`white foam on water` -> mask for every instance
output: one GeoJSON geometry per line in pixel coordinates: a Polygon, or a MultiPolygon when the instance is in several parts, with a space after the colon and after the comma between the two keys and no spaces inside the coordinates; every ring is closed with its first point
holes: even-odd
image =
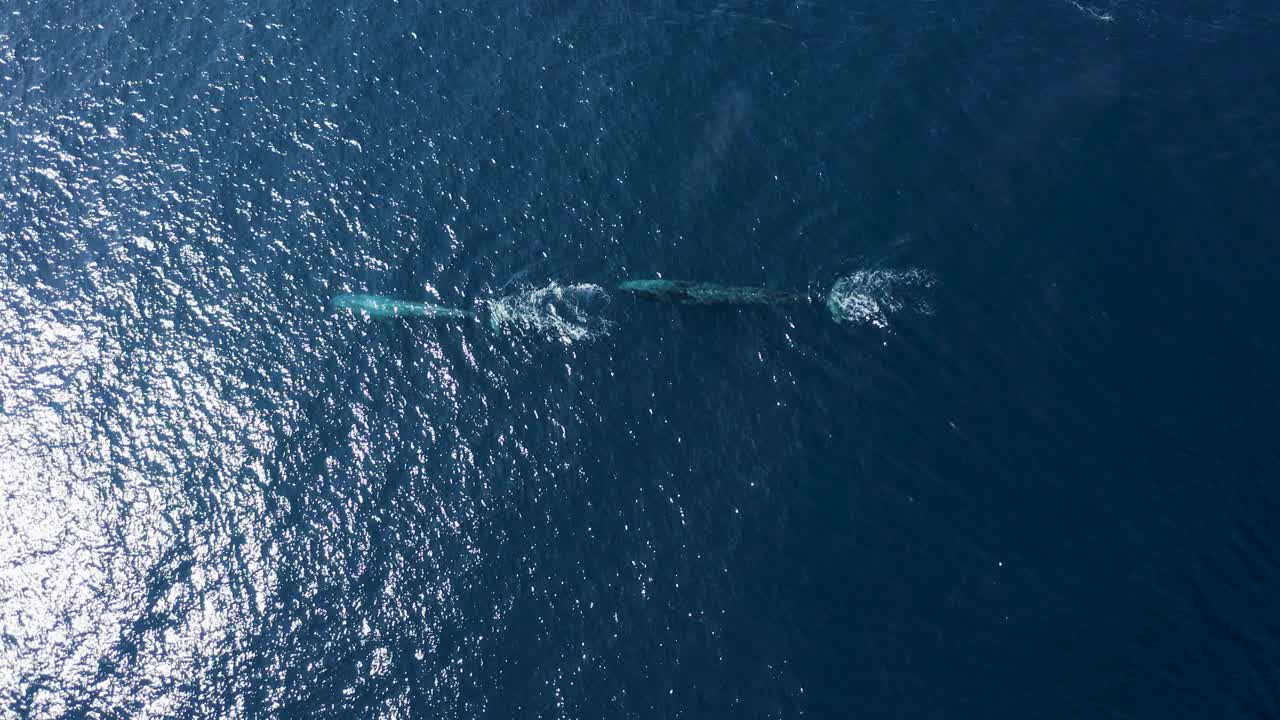
{"type": "Polygon", "coordinates": [[[1085,5],[1077,0],[1067,0],[1068,3],[1087,16],[1102,22],[1110,22],[1114,20],[1114,15],[1110,12],[1096,7],[1085,5]]]}
{"type": "Polygon", "coordinates": [[[904,312],[928,315],[933,312],[922,292],[935,284],[936,279],[933,274],[918,268],[902,269],[877,269],[861,270],[837,280],[827,296],[826,304],[836,322],[859,325],[868,324],[881,329],[887,329],[893,317],[904,312]]]}
{"type": "Polygon", "coordinates": [[[611,300],[609,294],[598,285],[583,283],[564,285],[552,282],[545,286],[529,289],[496,299],[481,301],[488,313],[488,321],[493,329],[540,334],[568,345],[576,342],[589,341],[607,335],[613,324],[595,313],[611,300]]]}

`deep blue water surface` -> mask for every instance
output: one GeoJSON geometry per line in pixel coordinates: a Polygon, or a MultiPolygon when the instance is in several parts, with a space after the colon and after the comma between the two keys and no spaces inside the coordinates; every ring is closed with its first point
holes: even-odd
{"type": "Polygon", "coordinates": [[[1280,716],[1280,244],[1280,11],[1263,0],[930,1],[486,2],[227,0],[8,0],[0,5],[0,717],[30,718],[1263,718],[1280,716]],[[367,319],[329,306],[336,293],[376,293],[461,307],[583,283],[612,293],[586,309],[599,331],[585,338],[525,325],[367,319]],[[671,307],[616,293],[619,280],[658,275],[824,293],[842,277],[869,277],[860,321],[836,323],[821,303],[782,308],[671,307]]]}

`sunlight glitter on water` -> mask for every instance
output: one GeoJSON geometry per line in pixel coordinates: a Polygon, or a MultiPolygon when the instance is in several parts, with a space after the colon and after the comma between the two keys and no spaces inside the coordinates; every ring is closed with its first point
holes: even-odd
{"type": "Polygon", "coordinates": [[[54,716],[72,710],[73,688],[95,687],[95,679],[119,666],[131,666],[130,682],[96,685],[100,701],[134,710],[135,716],[161,715],[183,696],[176,688],[198,677],[204,662],[237,619],[256,609],[246,600],[268,590],[275,581],[261,559],[269,553],[252,518],[263,512],[259,490],[243,485],[212,501],[225,506],[221,523],[193,529],[191,482],[214,465],[230,468],[247,466],[249,447],[256,452],[271,445],[260,419],[215,389],[216,356],[179,336],[157,340],[152,348],[126,353],[88,303],[67,301],[40,305],[25,288],[7,283],[0,290],[0,336],[6,339],[0,360],[0,490],[4,496],[0,534],[0,622],[12,644],[0,676],[0,690],[11,696],[30,686],[28,707],[33,716],[54,716]],[[243,564],[237,583],[252,583],[253,592],[235,591],[229,582],[232,567],[243,564]],[[30,687],[33,677],[48,678],[30,687]]]}

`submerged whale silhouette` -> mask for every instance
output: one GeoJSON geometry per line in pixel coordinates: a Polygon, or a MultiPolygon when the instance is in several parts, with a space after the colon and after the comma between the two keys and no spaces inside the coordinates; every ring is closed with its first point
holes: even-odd
{"type": "Polygon", "coordinates": [[[608,295],[599,286],[581,283],[564,286],[552,282],[545,286],[525,289],[501,297],[476,299],[471,307],[462,309],[371,294],[338,294],[330,301],[333,308],[351,311],[373,319],[411,318],[452,321],[478,321],[491,330],[508,334],[541,334],[568,344],[603,336],[613,324],[593,311],[609,301],[608,295]]]}
{"type": "MultiPolygon", "coordinates": [[[[823,301],[835,322],[872,325],[886,329],[892,316],[905,310],[929,315],[933,311],[917,291],[934,286],[935,276],[916,267],[903,270],[885,269],[862,270],[838,279],[825,295],[787,292],[758,287],[720,285],[712,283],[661,279],[633,279],[622,282],[617,289],[654,301],[682,305],[750,305],[769,306],[823,301]]],[[[610,298],[601,286],[582,282],[563,286],[553,281],[544,287],[530,288],[501,297],[475,299],[473,309],[462,309],[368,294],[339,294],[332,299],[332,307],[354,311],[372,318],[418,318],[481,321],[495,331],[510,333],[537,332],[567,343],[605,336],[614,323],[596,313],[610,298]]]]}
{"type": "Polygon", "coordinates": [[[403,300],[382,296],[363,294],[340,294],[333,298],[332,303],[335,308],[346,309],[361,312],[373,318],[418,317],[465,320],[478,319],[477,313],[473,311],[417,302],[403,300]]]}
{"type": "Polygon", "coordinates": [[[624,281],[618,288],[650,300],[674,304],[694,305],[745,304],[770,305],[810,302],[811,298],[805,294],[791,293],[764,288],[720,285],[711,283],[660,279],[641,279],[624,281]]]}

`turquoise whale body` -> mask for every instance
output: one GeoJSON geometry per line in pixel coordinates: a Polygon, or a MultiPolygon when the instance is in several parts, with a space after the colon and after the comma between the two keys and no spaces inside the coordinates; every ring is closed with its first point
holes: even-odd
{"type": "Polygon", "coordinates": [[[790,293],[763,288],[721,285],[701,282],[659,279],[626,280],[619,286],[620,290],[651,300],[673,304],[694,305],[747,304],[770,305],[807,302],[811,299],[805,294],[790,293]]]}
{"type": "Polygon", "coordinates": [[[376,318],[417,317],[462,320],[478,319],[477,314],[473,311],[442,306],[432,304],[402,300],[384,296],[361,294],[340,294],[333,298],[332,303],[335,308],[352,310],[376,318]]]}

